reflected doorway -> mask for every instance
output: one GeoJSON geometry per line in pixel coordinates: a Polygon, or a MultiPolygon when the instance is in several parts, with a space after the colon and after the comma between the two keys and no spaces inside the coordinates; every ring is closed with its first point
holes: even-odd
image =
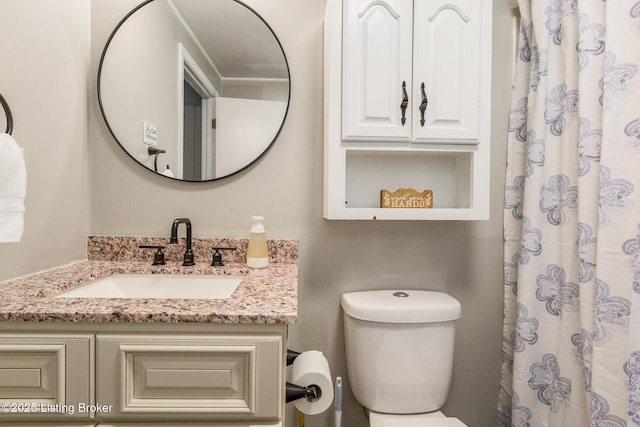
{"type": "Polygon", "coordinates": [[[185,79],[184,83],[183,136],[183,179],[191,181],[198,181],[202,179],[202,147],[203,143],[202,132],[202,109],[203,99],[189,83],[185,79]]]}

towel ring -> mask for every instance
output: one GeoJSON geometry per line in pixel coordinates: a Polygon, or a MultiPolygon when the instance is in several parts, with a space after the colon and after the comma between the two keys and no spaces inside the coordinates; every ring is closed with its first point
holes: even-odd
{"type": "Polygon", "coordinates": [[[6,116],[6,120],[7,124],[6,133],[11,135],[13,130],[13,119],[11,111],[8,104],[2,94],[0,94],[0,103],[1,103],[4,110],[6,116]]]}
{"type": "Polygon", "coordinates": [[[148,147],[148,153],[151,157],[151,155],[155,155],[154,162],[154,168],[155,172],[158,172],[157,161],[158,163],[158,156],[163,153],[165,153],[165,150],[158,149],[154,147],[148,147]]]}

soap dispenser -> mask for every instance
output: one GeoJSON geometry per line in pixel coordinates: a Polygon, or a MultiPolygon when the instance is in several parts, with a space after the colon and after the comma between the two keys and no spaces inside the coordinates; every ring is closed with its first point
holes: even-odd
{"type": "Polygon", "coordinates": [[[251,268],[263,268],[267,267],[269,258],[268,253],[265,229],[263,223],[264,217],[260,216],[255,216],[251,217],[253,223],[250,234],[247,252],[247,266],[251,268]]]}

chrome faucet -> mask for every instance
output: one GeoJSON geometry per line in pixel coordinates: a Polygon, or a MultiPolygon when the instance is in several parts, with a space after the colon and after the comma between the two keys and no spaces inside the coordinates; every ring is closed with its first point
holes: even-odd
{"type": "Polygon", "coordinates": [[[190,219],[186,218],[179,218],[174,220],[173,225],[172,223],[170,242],[172,244],[177,244],[178,242],[177,233],[179,224],[184,223],[186,226],[186,249],[183,258],[182,266],[191,266],[195,265],[194,259],[194,255],[192,249],[192,230],[191,223],[190,219]]]}

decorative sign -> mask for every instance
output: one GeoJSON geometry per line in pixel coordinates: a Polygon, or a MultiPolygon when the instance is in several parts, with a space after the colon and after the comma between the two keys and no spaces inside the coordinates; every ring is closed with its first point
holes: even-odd
{"type": "Polygon", "coordinates": [[[402,188],[394,192],[391,192],[385,189],[381,190],[380,195],[380,208],[433,208],[433,194],[432,190],[426,190],[422,192],[418,192],[413,189],[402,188]]]}
{"type": "Polygon", "coordinates": [[[158,130],[156,126],[148,122],[144,121],[144,134],[143,139],[144,143],[153,147],[157,147],[158,130]]]}

